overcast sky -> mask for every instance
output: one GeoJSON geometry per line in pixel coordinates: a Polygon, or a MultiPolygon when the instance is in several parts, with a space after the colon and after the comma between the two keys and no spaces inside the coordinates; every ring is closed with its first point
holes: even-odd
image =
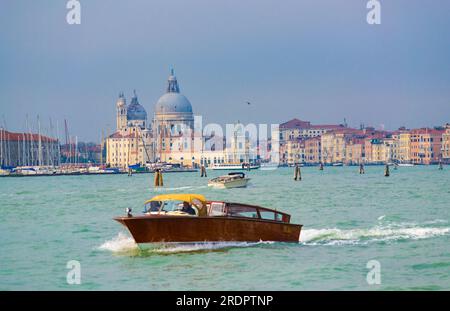
{"type": "Polygon", "coordinates": [[[345,117],[349,125],[358,127],[360,123],[385,128],[436,126],[450,121],[450,0],[382,0],[382,24],[375,26],[366,23],[366,0],[272,0],[160,0],[81,0],[82,9],[81,25],[67,25],[66,20],[66,0],[1,0],[0,6],[0,125],[6,123],[9,130],[25,130],[26,115],[35,128],[38,113],[45,128],[50,120],[58,121],[61,135],[64,119],[68,120],[70,133],[82,140],[100,141],[101,129],[112,131],[115,127],[115,102],[119,93],[123,90],[129,103],[133,89],[137,90],[140,102],[152,118],[154,104],[164,91],[170,68],[174,67],[182,92],[191,101],[195,114],[203,115],[205,122],[226,123],[237,121],[260,123],[280,123],[294,117],[317,124],[342,123],[345,117]]]}

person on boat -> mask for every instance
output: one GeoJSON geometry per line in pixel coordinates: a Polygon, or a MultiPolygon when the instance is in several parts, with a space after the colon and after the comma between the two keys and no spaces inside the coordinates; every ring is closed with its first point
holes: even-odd
{"type": "Polygon", "coordinates": [[[188,202],[184,201],[183,203],[182,212],[184,212],[191,215],[196,215],[196,212],[195,211],[188,202]]]}

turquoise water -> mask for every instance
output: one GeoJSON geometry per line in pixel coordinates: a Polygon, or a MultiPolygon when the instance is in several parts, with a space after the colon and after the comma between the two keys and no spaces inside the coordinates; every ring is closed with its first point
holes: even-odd
{"type": "MultiPolygon", "coordinates": [[[[132,207],[134,212],[141,211],[143,201],[157,193],[152,186],[153,175],[75,176],[49,177],[0,178],[0,290],[352,290],[376,290],[413,289],[450,290],[450,166],[439,172],[436,166],[392,169],[390,178],[383,177],[383,167],[366,167],[366,175],[359,175],[357,167],[328,167],[322,172],[315,167],[302,168],[303,181],[293,182],[293,169],[284,168],[273,171],[253,171],[249,173],[252,184],[246,189],[214,190],[206,187],[207,179],[200,178],[198,173],[164,174],[165,192],[191,192],[203,194],[212,199],[220,199],[257,204],[285,211],[292,215],[292,222],[304,224],[299,243],[227,243],[169,247],[143,252],[138,250],[126,230],[111,217],[124,214],[125,207],[132,207]],[[81,285],[68,285],[66,279],[68,260],[78,260],[81,265],[81,285]],[[365,279],[369,269],[365,267],[369,260],[378,260],[381,270],[381,285],[369,285],[365,279]]],[[[217,176],[219,172],[209,172],[209,177],[217,176]]]]}

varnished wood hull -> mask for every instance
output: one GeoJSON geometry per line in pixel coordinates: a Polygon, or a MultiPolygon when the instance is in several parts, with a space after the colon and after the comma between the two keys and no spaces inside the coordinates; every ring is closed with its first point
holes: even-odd
{"type": "Polygon", "coordinates": [[[182,243],[197,242],[215,242],[226,241],[251,242],[268,241],[291,242],[298,242],[302,225],[299,225],[258,219],[230,217],[200,217],[178,216],[139,216],[135,217],[119,217],[114,219],[127,227],[137,244],[150,243],[178,242],[182,243]]]}

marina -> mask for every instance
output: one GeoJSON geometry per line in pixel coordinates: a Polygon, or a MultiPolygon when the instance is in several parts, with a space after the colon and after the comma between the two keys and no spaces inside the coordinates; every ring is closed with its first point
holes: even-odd
{"type": "Polygon", "coordinates": [[[132,169],[124,170],[126,169],[113,168],[102,166],[82,166],[78,167],[74,166],[64,167],[43,167],[36,166],[32,167],[17,167],[10,170],[0,170],[0,177],[39,177],[62,176],[96,175],[131,174],[144,174],[149,173],[154,174],[156,170],[160,170],[165,173],[176,173],[197,172],[197,169],[181,167],[171,167],[167,166],[163,168],[144,167],[141,169],[132,169]]]}

